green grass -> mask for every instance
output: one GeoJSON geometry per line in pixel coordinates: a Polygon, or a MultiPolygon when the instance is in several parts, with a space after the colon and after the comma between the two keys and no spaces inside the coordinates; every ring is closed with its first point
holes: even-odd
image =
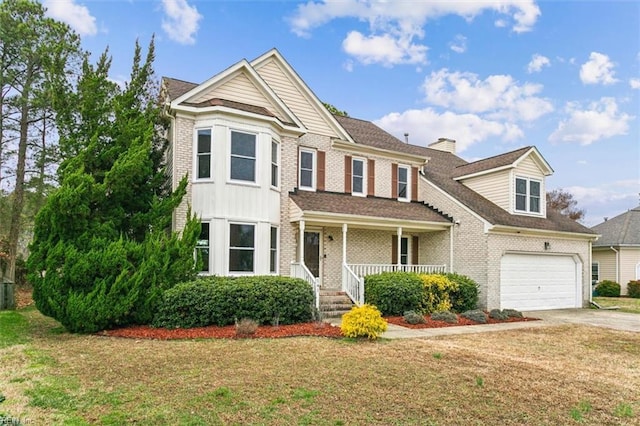
{"type": "Polygon", "coordinates": [[[19,344],[27,343],[29,339],[27,332],[29,327],[29,324],[27,320],[20,312],[11,310],[7,310],[3,311],[0,311],[0,349],[19,344]]]}
{"type": "Polygon", "coordinates": [[[604,307],[618,306],[620,311],[624,312],[640,314],[640,298],[618,297],[593,297],[593,301],[594,301],[604,307]]]}
{"type": "Polygon", "coordinates": [[[24,424],[89,425],[219,425],[236,424],[259,425],[341,425],[362,424],[381,425],[516,424],[539,425],[579,423],[589,425],[614,424],[637,424],[640,420],[637,391],[640,387],[640,374],[635,368],[640,356],[640,334],[583,326],[569,325],[423,339],[401,339],[376,342],[310,338],[159,341],[61,333],[58,324],[34,311],[18,311],[12,321],[24,325],[13,339],[27,342],[0,350],[0,391],[7,398],[0,406],[0,411],[24,420],[24,424]]]}

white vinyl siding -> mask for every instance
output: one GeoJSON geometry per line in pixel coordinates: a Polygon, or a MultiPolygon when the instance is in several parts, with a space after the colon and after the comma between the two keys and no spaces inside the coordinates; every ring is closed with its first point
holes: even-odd
{"type": "Polygon", "coordinates": [[[509,171],[506,170],[498,172],[480,176],[462,181],[463,184],[505,210],[510,211],[510,197],[509,192],[511,175],[509,171]]]}
{"type": "Polygon", "coordinates": [[[337,137],[335,133],[319,114],[311,100],[304,96],[293,81],[288,78],[283,70],[274,61],[270,61],[257,68],[258,73],[275,92],[278,96],[302,122],[309,131],[316,134],[337,137]]]}

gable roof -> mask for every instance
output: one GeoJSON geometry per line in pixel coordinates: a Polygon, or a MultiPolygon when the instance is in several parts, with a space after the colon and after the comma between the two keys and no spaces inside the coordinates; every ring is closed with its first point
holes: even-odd
{"type": "Polygon", "coordinates": [[[593,227],[591,229],[602,236],[593,245],[594,247],[607,246],[640,246],[640,206],[637,207],[593,227]]]}
{"type": "Polygon", "coordinates": [[[451,153],[434,149],[405,143],[368,121],[356,119],[351,117],[335,116],[339,123],[349,132],[356,143],[372,146],[377,148],[390,150],[422,156],[430,159],[422,172],[423,177],[448,194],[458,202],[478,215],[492,225],[523,228],[556,232],[565,232],[596,235],[596,233],[581,224],[553,211],[547,211],[547,218],[518,215],[513,215],[455,179],[459,169],[471,170],[477,166],[477,170],[485,170],[503,165],[517,164],[518,159],[525,158],[530,153],[538,153],[536,147],[526,147],[508,153],[471,163],[451,153]]]}
{"type": "Polygon", "coordinates": [[[535,161],[539,166],[544,174],[548,175],[552,173],[552,169],[539,152],[535,146],[527,146],[522,148],[509,152],[480,160],[456,167],[455,172],[451,175],[456,179],[461,180],[470,177],[507,169],[516,167],[522,161],[529,156],[533,156],[535,161]]]}
{"type": "Polygon", "coordinates": [[[198,86],[198,84],[177,79],[168,77],[162,77],[163,85],[166,89],[170,100],[176,99],[194,88],[198,86]]]}

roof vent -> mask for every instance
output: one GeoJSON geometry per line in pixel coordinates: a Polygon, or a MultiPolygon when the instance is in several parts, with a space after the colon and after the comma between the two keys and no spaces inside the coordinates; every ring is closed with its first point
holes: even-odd
{"type": "Polygon", "coordinates": [[[428,145],[428,149],[429,148],[442,151],[451,153],[455,155],[456,153],[456,144],[455,146],[456,141],[452,139],[446,138],[438,138],[438,140],[428,145]]]}
{"type": "Polygon", "coordinates": [[[405,143],[407,143],[408,145],[409,141],[409,133],[406,132],[404,133],[405,143]]]}

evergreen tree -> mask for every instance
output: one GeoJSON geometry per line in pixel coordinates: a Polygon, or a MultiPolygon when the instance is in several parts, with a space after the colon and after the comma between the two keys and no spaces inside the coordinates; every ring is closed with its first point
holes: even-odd
{"type": "Polygon", "coordinates": [[[152,39],[146,59],[142,61],[140,45],[136,43],[130,80],[123,90],[108,80],[110,61],[105,51],[95,66],[85,60],[76,91],[59,99],[59,125],[61,151],[66,158],[59,169],[60,188],[51,195],[37,217],[28,265],[30,280],[34,287],[34,299],[40,311],[59,320],[69,331],[88,332],[129,324],[145,324],[150,322],[162,292],[178,282],[192,278],[195,273],[193,252],[200,229],[199,221],[191,215],[181,235],[170,232],[172,214],[186,192],[187,179],[183,178],[176,190],[171,192],[163,160],[167,142],[164,137],[167,123],[157,102],[158,94],[153,78],[154,43],[152,39]],[[69,101],[75,107],[68,110],[69,101]]]}

